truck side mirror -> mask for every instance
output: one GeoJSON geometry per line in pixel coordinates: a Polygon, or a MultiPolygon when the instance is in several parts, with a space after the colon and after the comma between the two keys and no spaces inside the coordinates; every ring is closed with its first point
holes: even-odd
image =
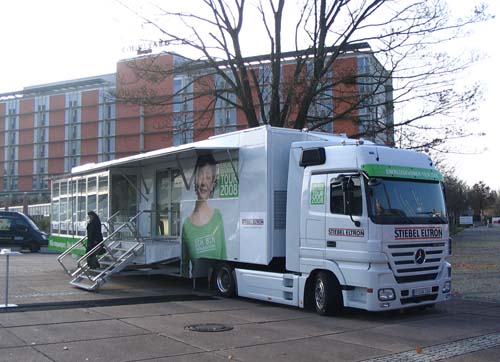
{"type": "Polygon", "coordinates": [[[317,165],[321,165],[325,163],[326,161],[326,155],[325,150],[322,146],[317,148],[305,149],[302,151],[301,158],[299,164],[302,167],[312,166],[317,165]]]}
{"type": "Polygon", "coordinates": [[[352,214],[352,204],[354,197],[354,183],[352,177],[350,177],[345,179],[343,183],[343,188],[345,195],[346,205],[346,209],[350,217],[352,222],[354,223],[356,227],[360,227],[360,223],[358,220],[354,220],[352,214]]]}

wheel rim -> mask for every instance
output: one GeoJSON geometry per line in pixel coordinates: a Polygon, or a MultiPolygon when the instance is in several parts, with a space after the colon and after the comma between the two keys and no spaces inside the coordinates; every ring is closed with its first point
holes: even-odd
{"type": "Polygon", "coordinates": [[[218,290],[223,293],[227,293],[230,289],[231,284],[229,272],[226,268],[221,268],[223,269],[220,269],[217,275],[217,281],[216,279],[218,290]]]}
{"type": "Polygon", "coordinates": [[[325,287],[323,282],[320,278],[316,281],[315,292],[315,302],[318,309],[321,310],[324,308],[325,302],[325,287]]]}

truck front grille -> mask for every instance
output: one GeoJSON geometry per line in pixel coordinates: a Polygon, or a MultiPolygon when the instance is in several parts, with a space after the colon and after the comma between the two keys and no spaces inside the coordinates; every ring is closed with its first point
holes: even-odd
{"type": "Polygon", "coordinates": [[[398,283],[404,283],[430,280],[434,280],[437,276],[440,270],[445,254],[445,242],[431,242],[406,243],[400,244],[390,244],[386,246],[386,252],[389,257],[389,265],[398,283]]]}

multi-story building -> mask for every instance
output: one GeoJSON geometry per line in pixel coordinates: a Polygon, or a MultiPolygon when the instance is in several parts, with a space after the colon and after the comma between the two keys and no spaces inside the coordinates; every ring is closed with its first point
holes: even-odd
{"type": "MultiPolygon", "coordinates": [[[[211,135],[228,132],[247,127],[245,115],[234,106],[235,96],[229,92],[224,93],[224,78],[203,72],[203,67],[182,67],[188,60],[178,55],[165,53],[160,55],[148,55],[117,62],[117,73],[23,88],[23,91],[0,94],[0,158],[4,166],[0,169],[0,204],[14,203],[27,194],[42,201],[50,195],[49,183],[52,178],[70,171],[73,166],[108,160],[203,139],[211,135]],[[158,71],[149,72],[155,76],[138,76],[140,66],[158,71]],[[215,88],[221,90],[215,99],[207,90],[215,88]]],[[[333,119],[335,113],[346,115],[321,127],[326,132],[345,133],[351,136],[366,132],[369,138],[381,143],[393,144],[392,88],[389,76],[383,83],[369,81],[370,75],[385,71],[370,51],[352,51],[342,55],[334,63],[328,77],[354,72],[355,81],[337,83],[322,93],[309,112],[313,118],[333,119]],[[363,106],[350,110],[353,93],[363,106]],[[382,132],[374,124],[384,124],[389,127],[382,132]],[[383,87],[382,91],[373,91],[374,87],[383,87]]],[[[265,108],[269,99],[270,69],[264,57],[255,57],[261,93],[265,108]]],[[[282,66],[282,74],[292,73],[295,66],[293,60],[285,60],[282,66]]]]}

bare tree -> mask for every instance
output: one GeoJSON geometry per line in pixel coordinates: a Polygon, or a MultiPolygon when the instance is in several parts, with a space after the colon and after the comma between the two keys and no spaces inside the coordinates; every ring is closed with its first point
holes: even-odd
{"type": "MultiPolygon", "coordinates": [[[[466,56],[448,50],[455,39],[463,37],[471,25],[490,19],[484,4],[477,5],[468,17],[452,20],[443,0],[301,0],[296,2],[280,0],[204,0],[184,2],[179,9],[164,8],[158,4],[149,9],[138,8],[132,0],[116,0],[138,15],[169,50],[188,55],[177,67],[168,69],[152,64],[136,63],[137,79],[164,79],[168,72],[190,72],[190,82],[184,86],[197,88],[199,92],[189,92],[194,97],[213,97],[207,104],[207,114],[219,99],[235,107],[244,114],[249,128],[268,123],[272,126],[316,129],[347,120],[359,125],[358,137],[365,136],[372,137],[397,130],[397,144],[413,148],[438,148],[449,138],[467,136],[467,132],[459,121],[468,122],[474,119],[475,108],[482,95],[479,83],[459,89],[455,82],[457,76],[477,60],[474,55],[466,56]],[[350,52],[366,54],[372,61],[336,72],[336,62],[350,52]],[[293,71],[284,72],[283,64],[294,63],[293,71]],[[255,56],[255,48],[267,56],[255,56]]],[[[151,93],[144,87],[131,88],[118,96],[125,99],[164,105],[177,103],[177,93],[165,98],[151,93]]]]}

